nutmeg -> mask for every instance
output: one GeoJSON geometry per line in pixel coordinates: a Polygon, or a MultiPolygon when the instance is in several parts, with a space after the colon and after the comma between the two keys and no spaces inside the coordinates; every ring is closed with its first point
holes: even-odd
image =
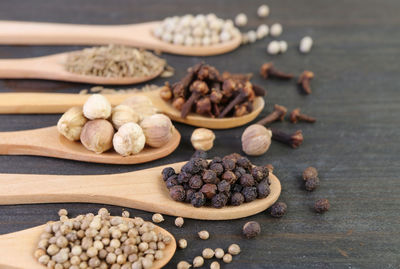
{"type": "Polygon", "coordinates": [[[102,119],[96,119],[98,120],[89,121],[85,124],[80,135],[80,139],[82,143],[87,149],[99,154],[112,148],[112,141],[114,133],[114,129],[112,125],[109,121],[102,119]]]}
{"type": "Polygon", "coordinates": [[[111,105],[110,103],[103,95],[99,94],[92,94],[85,103],[83,107],[83,113],[85,117],[91,120],[98,119],[106,119],[110,117],[111,113],[111,105]]]}
{"type": "Polygon", "coordinates": [[[123,156],[127,156],[138,153],[144,148],[146,139],[143,132],[141,127],[137,123],[130,122],[121,126],[118,131],[114,136],[113,143],[115,151],[123,156]]]}
{"type": "Polygon", "coordinates": [[[155,114],[159,111],[158,110],[153,104],[151,100],[151,99],[146,96],[142,95],[136,95],[126,99],[126,100],[120,104],[127,105],[133,109],[139,116],[139,121],[143,120],[145,117],[150,116],[155,114]]]}
{"type": "Polygon", "coordinates": [[[193,131],[191,138],[191,142],[193,146],[196,150],[201,150],[206,151],[210,150],[213,146],[213,143],[215,139],[215,134],[211,130],[204,128],[198,128],[193,131]]]}
{"type": "Polygon", "coordinates": [[[253,124],[246,128],[241,137],[243,151],[248,155],[256,156],[264,154],[269,148],[271,143],[272,132],[263,126],[258,124],[253,124]]]}
{"type": "Polygon", "coordinates": [[[126,123],[131,122],[137,123],[139,120],[140,116],[130,107],[122,104],[117,106],[112,109],[112,117],[111,119],[114,126],[117,130],[123,125],[126,123]]]}
{"type": "Polygon", "coordinates": [[[83,127],[87,121],[88,120],[84,117],[82,108],[78,107],[73,107],[68,110],[68,111],[64,113],[57,123],[57,127],[58,131],[68,139],[72,141],[75,141],[80,139],[81,132],[83,127]]]}
{"type": "Polygon", "coordinates": [[[161,147],[170,141],[173,133],[174,127],[170,119],[166,116],[162,114],[154,114],[156,115],[149,116],[143,119],[143,120],[140,124],[146,138],[146,144],[152,147],[161,147]]]}

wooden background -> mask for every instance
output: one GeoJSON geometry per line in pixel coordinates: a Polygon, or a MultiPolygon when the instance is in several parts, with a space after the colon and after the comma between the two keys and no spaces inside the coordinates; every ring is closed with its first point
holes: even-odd
{"type": "MultiPolygon", "coordinates": [[[[266,40],[242,47],[230,54],[205,59],[208,63],[233,72],[257,72],[262,63],[273,60],[279,68],[299,74],[304,69],[314,70],[316,77],[312,83],[313,94],[309,96],[300,95],[293,82],[263,81],[256,73],[254,81],[268,88],[267,105],[263,115],[267,114],[275,103],[284,105],[291,109],[298,107],[319,119],[316,125],[279,123],[274,126],[290,131],[302,128],[305,138],[304,144],[297,151],[275,142],[265,156],[250,159],[257,164],[273,163],[283,186],[281,200],[288,204],[288,213],[283,219],[274,219],[265,213],[239,220],[214,222],[186,220],[184,228],[180,229],[173,226],[174,217],[167,217],[162,226],[168,229],[178,238],[187,238],[189,247],[178,251],[167,267],[174,268],[179,260],[190,260],[201,252],[204,247],[226,247],[232,243],[239,243],[243,251],[227,268],[398,268],[400,264],[400,176],[399,154],[400,150],[400,84],[399,80],[400,38],[400,1],[394,0],[342,0],[320,1],[316,0],[224,1],[207,0],[197,1],[113,0],[63,0],[1,0],[0,5],[0,19],[73,23],[106,24],[135,23],[159,19],[176,14],[214,12],[221,17],[230,18],[242,11],[249,15],[249,29],[263,23],[281,22],[285,30],[280,38],[289,42],[289,49],[286,54],[272,57],[265,53],[266,40]],[[300,176],[303,169],[310,165],[317,167],[320,171],[321,187],[313,193],[305,192],[300,176]],[[241,226],[251,219],[261,223],[262,235],[252,241],[241,237],[241,226]],[[316,43],[310,55],[300,55],[296,48],[300,38],[310,34],[316,43]],[[311,210],[314,200],[325,197],[330,200],[332,209],[324,215],[317,215],[311,210]],[[262,21],[255,16],[257,7],[264,2],[269,4],[272,13],[262,21]],[[210,230],[211,239],[203,242],[196,238],[196,232],[202,229],[210,230]]],[[[167,158],[142,165],[126,166],[101,165],[38,157],[0,156],[0,173],[82,174],[118,173],[186,160],[193,152],[189,139],[193,127],[175,124],[184,137],[179,149],[167,158]]],[[[72,215],[96,211],[104,205],[90,204],[45,204],[34,205],[0,206],[0,234],[13,232],[57,219],[58,208],[67,208],[72,215]]],[[[72,83],[26,80],[0,80],[0,91],[42,91],[75,92],[90,86],[72,83]]],[[[9,131],[36,128],[54,125],[60,115],[0,115],[0,131],[9,131]]],[[[14,58],[38,56],[82,48],[75,46],[0,46],[0,58],[14,58]]],[[[216,131],[216,145],[210,152],[211,156],[240,152],[240,136],[245,127],[230,130],[216,131]]],[[[185,69],[204,58],[164,55],[176,70],[174,81],[183,75],[185,69]]],[[[149,219],[152,213],[130,209],[131,214],[149,219]]],[[[115,214],[120,214],[123,208],[107,206],[115,214]]],[[[160,84],[165,80],[157,79],[153,83],[160,84]]]]}

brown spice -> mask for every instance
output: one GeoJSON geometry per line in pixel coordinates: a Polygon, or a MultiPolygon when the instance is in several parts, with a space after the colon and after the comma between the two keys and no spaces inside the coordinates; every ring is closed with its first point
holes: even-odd
{"type": "Polygon", "coordinates": [[[320,199],[316,201],[314,205],[314,208],[317,213],[323,213],[329,210],[330,208],[330,204],[328,200],[329,199],[320,199]]]}
{"type": "Polygon", "coordinates": [[[290,115],[290,120],[292,123],[296,123],[300,121],[303,121],[307,122],[312,123],[316,122],[316,118],[300,113],[300,110],[301,109],[297,108],[293,110],[290,115]]]}
{"type": "Polygon", "coordinates": [[[267,62],[269,63],[264,63],[261,67],[260,72],[261,76],[265,79],[271,78],[275,78],[279,79],[288,80],[292,79],[294,77],[292,74],[288,74],[277,70],[278,69],[275,69],[272,62],[267,62]]]}
{"type": "Polygon", "coordinates": [[[297,83],[298,83],[301,88],[306,94],[310,94],[312,93],[310,85],[310,80],[314,78],[314,73],[310,71],[306,70],[300,75],[300,76],[297,83]]]}
{"type": "Polygon", "coordinates": [[[278,130],[274,128],[271,128],[272,134],[272,139],[281,142],[290,146],[293,148],[297,148],[302,144],[303,140],[303,138],[302,131],[300,130],[297,131],[292,134],[288,134],[282,131],[278,130]]]}
{"type": "Polygon", "coordinates": [[[278,120],[283,121],[284,118],[287,112],[287,108],[283,106],[276,104],[274,106],[274,111],[272,112],[264,118],[257,122],[257,124],[264,125],[264,126],[278,120]]]}

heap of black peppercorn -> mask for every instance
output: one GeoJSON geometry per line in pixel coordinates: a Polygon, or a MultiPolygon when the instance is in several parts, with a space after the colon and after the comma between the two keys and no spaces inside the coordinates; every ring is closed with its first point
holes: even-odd
{"type": "Polygon", "coordinates": [[[163,168],[162,177],[170,193],[171,198],[177,201],[191,203],[194,207],[209,206],[216,208],[221,208],[227,205],[239,206],[243,203],[248,202],[267,197],[270,193],[269,171],[266,167],[256,166],[251,163],[247,158],[235,153],[226,156],[222,158],[218,157],[214,157],[209,163],[205,152],[196,152],[192,157],[181,169],[181,173],[176,173],[172,167],[163,168]]]}

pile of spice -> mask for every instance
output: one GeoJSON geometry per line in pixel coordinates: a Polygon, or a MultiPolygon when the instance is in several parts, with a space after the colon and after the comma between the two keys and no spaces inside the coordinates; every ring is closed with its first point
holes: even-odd
{"type": "Polygon", "coordinates": [[[88,48],[78,51],[69,53],[65,65],[66,70],[72,73],[83,75],[106,77],[148,77],[160,73],[166,65],[166,61],[147,51],[125,46],[115,45],[105,46],[88,48]]]}
{"type": "Polygon", "coordinates": [[[134,96],[127,99],[121,104],[113,108],[109,102],[103,95],[97,94],[93,94],[88,99],[83,107],[74,107],[65,112],[58,122],[57,126],[59,133],[63,135],[68,139],[72,141],[80,141],[87,149],[99,154],[114,148],[116,152],[123,156],[127,156],[141,152],[146,145],[157,148],[163,146],[169,142],[174,131],[174,127],[170,119],[163,114],[157,114],[157,109],[153,106],[151,101],[148,97],[141,95],[134,96]]]}
{"type": "Polygon", "coordinates": [[[222,158],[218,157],[213,158],[211,162],[207,162],[204,151],[200,154],[195,154],[181,169],[179,174],[171,167],[164,168],[162,172],[162,177],[169,191],[171,198],[176,201],[191,203],[194,207],[211,206],[215,208],[221,208],[227,205],[238,206],[245,202],[249,202],[267,197],[270,193],[269,169],[265,166],[255,166],[247,158],[235,153],[226,156],[222,158]]]}
{"type": "Polygon", "coordinates": [[[141,218],[126,218],[110,215],[106,208],[101,208],[96,216],[91,213],[84,215],[80,215],[70,220],[67,216],[67,211],[63,209],[59,211],[60,220],[46,225],[40,237],[34,256],[40,263],[50,268],[68,268],[72,269],[87,268],[123,268],[128,269],[151,268],[155,260],[161,260],[164,256],[164,250],[173,240],[170,236],[154,232],[155,225],[150,222],[146,222],[141,218]]]}
{"type": "Polygon", "coordinates": [[[250,82],[251,75],[247,74],[232,74],[226,71],[221,75],[215,67],[202,63],[200,63],[188,69],[187,75],[171,86],[167,83],[162,89],[160,94],[163,99],[167,101],[172,101],[172,106],[182,112],[180,117],[185,118],[191,111],[204,116],[221,118],[234,116],[239,117],[248,114],[253,111],[253,102],[256,96],[264,96],[266,91],[259,86],[255,85],[250,82]]]}
{"type": "Polygon", "coordinates": [[[169,17],[163,20],[162,23],[153,30],[154,36],[166,42],[176,44],[174,45],[197,46],[207,46],[214,45],[232,40],[236,36],[240,36],[240,31],[236,28],[235,28],[232,20],[224,20],[211,13],[206,15],[202,14],[195,15],[189,14],[179,17],[180,16],[169,17]]]}

